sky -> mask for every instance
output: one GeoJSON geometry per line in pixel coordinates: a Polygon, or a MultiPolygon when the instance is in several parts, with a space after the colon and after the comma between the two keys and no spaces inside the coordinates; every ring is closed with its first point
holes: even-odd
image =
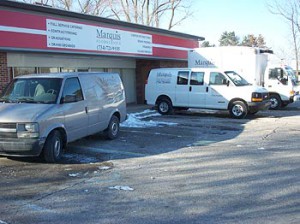
{"type": "MultiPolygon", "coordinates": [[[[266,45],[272,49],[276,55],[277,54],[281,57],[290,57],[292,51],[291,36],[289,27],[285,20],[279,15],[272,14],[269,10],[267,3],[274,2],[273,0],[192,0],[192,4],[193,16],[186,20],[179,26],[173,30],[203,37],[212,44],[214,44],[218,46],[221,35],[224,31],[230,32],[234,31],[241,41],[245,35],[252,34],[258,36],[260,33],[265,39],[266,45]]],[[[283,2],[286,0],[277,0],[283,2]]]]}

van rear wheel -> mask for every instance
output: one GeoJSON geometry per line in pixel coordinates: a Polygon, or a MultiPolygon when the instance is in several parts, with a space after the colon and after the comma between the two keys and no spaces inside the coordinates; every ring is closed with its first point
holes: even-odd
{"type": "Polygon", "coordinates": [[[166,99],[161,99],[158,103],[158,112],[163,115],[169,114],[173,111],[172,102],[171,104],[170,100],[166,99]]]}
{"type": "Polygon", "coordinates": [[[63,144],[62,137],[60,132],[56,130],[54,130],[48,136],[43,149],[43,156],[45,161],[49,163],[54,163],[60,160],[63,152],[63,144]]]}
{"type": "Polygon", "coordinates": [[[106,138],[110,140],[112,140],[118,137],[119,133],[120,120],[119,119],[117,116],[113,115],[111,118],[107,128],[104,132],[106,138]]]}
{"type": "Polygon", "coordinates": [[[232,103],[229,110],[231,117],[239,119],[245,118],[246,114],[247,116],[248,111],[246,106],[244,102],[240,101],[236,101],[232,103]]]}

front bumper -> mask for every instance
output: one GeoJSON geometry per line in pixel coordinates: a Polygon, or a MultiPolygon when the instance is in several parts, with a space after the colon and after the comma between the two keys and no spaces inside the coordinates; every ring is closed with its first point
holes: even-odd
{"type": "Polygon", "coordinates": [[[9,156],[39,156],[41,152],[43,147],[43,143],[38,139],[18,139],[12,138],[14,139],[0,139],[0,155],[9,156]]]}
{"type": "Polygon", "coordinates": [[[256,112],[262,110],[268,110],[271,105],[271,101],[267,100],[260,102],[252,102],[248,103],[248,107],[250,112],[256,112]]]}
{"type": "Polygon", "coordinates": [[[293,102],[300,101],[300,95],[298,94],[296,95],[294,95],[292,100],[293,102]]]}

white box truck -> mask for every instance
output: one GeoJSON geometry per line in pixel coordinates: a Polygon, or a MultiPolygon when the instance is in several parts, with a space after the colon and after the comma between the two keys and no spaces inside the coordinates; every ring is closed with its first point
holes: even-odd
{"type": "Polygon", "coordinates": [[[219,68],[223,70],[233,70],[238,73],[250,83],[264,87],[269,91],[271,104],[270,109],[278,109],[288,105],[288,104],[299,100],[299,96],[297,91],[297,82],[296,77],[292,69],[282,64],[280,59],[277,58],[272,51],[249,47],[241,46],[228,46],[224,47],[216,47],[198,48],[188,52],[188,67],[193,68],[219,68]]]}
{"type": "Polygon", "coordinates": [[[220,69],[208,68],[160,68],[158,69],[152,69],[149,74],[145,89],[145,100],[148,105],[155,105],[157,108],[159,113],[166,114],[173,112],[173,109],[180,109],[197,108],[219,110],[228,110],[233,118],[243,118],[248,114],[254,114],[260,110],[268,109],[271,103],[268,99],[268,91],[264,88],[251,85],[234,71],[221,71],[220,69]]]}

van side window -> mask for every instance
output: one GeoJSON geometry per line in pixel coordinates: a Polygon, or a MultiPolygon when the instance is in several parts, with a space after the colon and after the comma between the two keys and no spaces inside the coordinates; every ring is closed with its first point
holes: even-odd
{"type": "Polygon", "coordinates": [[[222,85],[226,84],[226,80],[227,80],[225,76],[221,73],[217,72],[211,72],[210,75],[209,84],[212,85],[222,85]]]}
{"type": "Polygon", "coordinates": [[[187,71],[179,71],[178,73],[177,80],[177,84],[180,85],[186,85],[188,84],[188,80],[189,72],[187,71]]]}
{"type": "Polygon", "coordinates": [[[75,102],[83,100],[83,96],[81,86],[79,82],[78,78],[68,78],[65,82],[64,88],[63,90],[63,94],[64,102],[75,102]]]}
{"type": "Polygon", "coordinates": [[[203,85],[204,83],[204,72],[192,72],[191,75],[190,85],[203,85]]]}

